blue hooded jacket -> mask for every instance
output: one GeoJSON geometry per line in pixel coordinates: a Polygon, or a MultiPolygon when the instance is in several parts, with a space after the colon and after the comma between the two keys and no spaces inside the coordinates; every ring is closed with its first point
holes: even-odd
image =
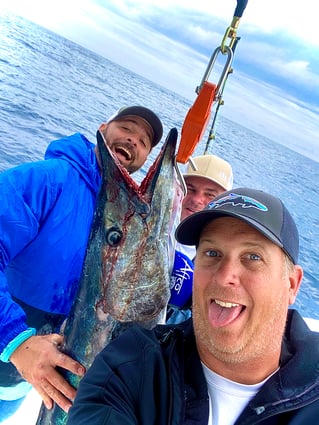
{"type": "Polygon", "coordinates": [[[10,341],[27,328],[25,313],[21,305],[64,316],[68,314],[76,292],[82,269],[92,219],[101,178],[93,144],[82,135],[78,133],[51,143],[46,151],[45,160],[24,164],[0,173],[0,353],[10,341]]]}

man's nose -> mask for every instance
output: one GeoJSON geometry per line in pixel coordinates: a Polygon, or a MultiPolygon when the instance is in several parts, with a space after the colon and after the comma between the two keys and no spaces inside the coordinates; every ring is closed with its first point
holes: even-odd
{"type": "Polygon", "coordinates": [[[224,256],[220,261],[217,266],[214,274],[216,283],[223,285],[238,285],[240,281],[240,266],[237,260],[227,256],[224,256]]]}
{"type": "Polygon", "coordinates": [[[205,207],[207,203],[206,204],[206,199],[204,195],[199,192],[195,192],[190,195],[191,198],[191,202],[198,205],[199,204],[203,206],[203,208],[205,207]]]}
{"type": "Polygon", "coordinates": [[[126,140],[130,142],[131,144],[136,145],[137,145],[138,140],[138,136],[133,134],[128,135],[126,136],[126,140]]]}

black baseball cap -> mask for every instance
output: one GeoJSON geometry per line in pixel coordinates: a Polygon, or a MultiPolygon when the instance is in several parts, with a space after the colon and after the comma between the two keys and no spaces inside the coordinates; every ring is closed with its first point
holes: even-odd
{"type": "Polygon", "coordinates": [[[138,116],[144,119],[151,127],[153,131],[153,136],[152,145],[153,147],[157,145],[161,139],[163,134],[163,127],[160,119],[154,112],[147,108],[142,106],[129,106],[120,108],[117,112],[108,119],[108,123],[119,119],[128,116],[138,116]]]}
{"type": "Polygon", "coordinates": [[[287,254],[294,264],[297,264],[299,252],[299,234],[295,223],[291,215],[283,203],[280,199],[263,191],[247,188],[238,188],[225,192],[215,198],[201,211],[193,214],[182,221],[177,228],[175,235],[178,242],[185,245],[198,245],[199,239],[204,226],[214,219],[224,216],[229,216],[237,218],[252,226],[278,246],[287,254]]]}

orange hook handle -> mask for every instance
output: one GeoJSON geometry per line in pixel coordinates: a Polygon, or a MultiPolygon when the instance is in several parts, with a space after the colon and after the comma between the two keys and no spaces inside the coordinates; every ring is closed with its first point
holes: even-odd
{"type": "Polygon", "coordinates": [[[181,132],[181,139],[176,157],[176,161],[185,164],[192,155],[206,128],[211,114],[211,107],[216,95],[217,86],[211,82],[205,81],[204,82],[201,89],[195,101],[189,110],[184,121],[181,132]]]}

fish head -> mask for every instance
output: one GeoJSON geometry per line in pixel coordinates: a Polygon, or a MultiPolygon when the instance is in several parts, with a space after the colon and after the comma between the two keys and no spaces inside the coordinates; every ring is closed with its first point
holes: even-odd
{"type": "Polygon", "coordinates": [[[104,142],[102,134],[98,132],[97,137],[102,165],[102,182],[96,206],[96,231],[99,236],[101,247],[100,297],[96,307],[110,314],[117,320],[123,322],[137,322],[142,323],[154,320],[165,309],[170,295],[169,282],[174,252],[172,246],[169,242],[175,225],[180,217],[181,206],[184,193],[175,168],[175,153],[177,141],[177,129],[171,129],[161,150],[142,182],[138,185],[113,154],[104,142]]]}

